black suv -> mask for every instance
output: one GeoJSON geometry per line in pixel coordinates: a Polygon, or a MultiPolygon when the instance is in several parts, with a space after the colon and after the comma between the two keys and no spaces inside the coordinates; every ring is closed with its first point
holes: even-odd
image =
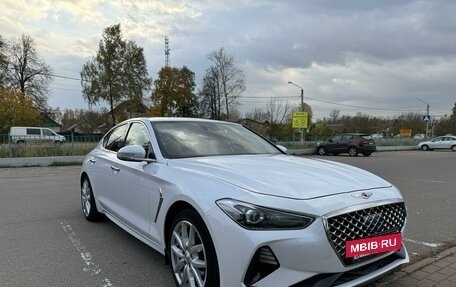
{"type": "Polygon", "coordinates": [[[369,156],[376,151],[376,147],[375,142],[370,135],[365,134],[353,133],[347,133],[339,135],[333,137],[324,142],[318,142],[317,145],[316,150],[319,155],[324,155],[330,153],[336,155],[340,153],[347,153],[351,156],[357,156],[359,152],[365,156],[369,156]]]}

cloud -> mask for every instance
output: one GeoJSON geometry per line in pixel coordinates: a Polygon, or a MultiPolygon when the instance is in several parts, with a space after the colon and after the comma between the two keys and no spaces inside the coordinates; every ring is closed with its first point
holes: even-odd
{"type": "Polygon", "coordinates": [[[266,1],[240,0],[236,4],[223,0],[183,1],[179,0],[141,1],[113,0],[48,1],[0,0],[0,35],[6,38],[28,34],[35,39],[40,54],[62,74],[73,73],[77,76],[84,62],[96,54],[104,28],[121,22],[124,37],[137,42],[144,50],[152,78],[164,64],[164,36],[170,37],[171,65],[179,67],[185,65],[195,72],[198,85],[209,65],[206,55],[222,46],[235,56],[236,62],[246,72],[247,82],[243,111],[264,104],[271,97],[280,97],[295,104],[300,103],[300,90],[286,83],[290,80],[304,86],[305,97],[318,116],[327,116],[331,110],[337,108],[346,113],[367,112],[378,115],[399,113],[403,110],[422,110],[424,105],[415,99],[419,97],[429,101],[435,113],[448,113],[455,101],[454,97],[456,69],[456,2],[440,0],[379,0],[375,1],[351,0],[266,1]],[[357,108],[352,106],[380,108],[376,110],[357,108]]]}

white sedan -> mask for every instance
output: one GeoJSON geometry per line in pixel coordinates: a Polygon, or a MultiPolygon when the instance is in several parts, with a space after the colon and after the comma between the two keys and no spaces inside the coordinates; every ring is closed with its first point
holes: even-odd
{"type": "Polygon", "coordinates": [[[426,151],[430,150],[431,151],[435,149],[449,149],[453,151],[456,151],[456,136],[448,135],[444,136],[440,136],[433,139],[429,141],[422,142],[418,144],[418,148],[422,150],[426,151]]]}
{"type": "Polygon", "coordinates": [[[356,286],[375,280],[408,262],[409,258],[402,241],[406,220],[406,209],[400,192],[395,186],[368,172],[351,166],[324,160],[289,156],[283,147],[274,145],[255,133],[238,124],[211,120],[175,118],[136,118],[118,124],[105,135],[95,149],[85,157],[80,178],[82,209],[86,220],[94,221],[106,216],[129,233],[164,255],[177,286],[223,287],[240,286],[274,287],[289,286],[356,286]]]}

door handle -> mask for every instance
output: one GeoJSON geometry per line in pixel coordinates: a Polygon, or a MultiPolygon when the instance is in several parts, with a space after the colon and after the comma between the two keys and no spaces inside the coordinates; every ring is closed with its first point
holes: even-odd
{"type": "Polygon", "coordinates": [[[111,166],[111,169],[115,171],[116,172],[120,171],[120,168],[116,166],[111,166]]]}
{"type": "Polygon", "coordinates": [[[90,162],[94,164],[95,162],[96,164],[96,159],[93,157],[92,156],[89,160],[90,162]]]}

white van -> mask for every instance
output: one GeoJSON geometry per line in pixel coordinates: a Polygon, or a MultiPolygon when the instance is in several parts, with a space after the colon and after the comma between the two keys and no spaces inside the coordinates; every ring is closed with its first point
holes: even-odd
{"type": "Polygon", "coordinates": [[[61,143],[66,141],[65,137],[56,133],[49,128],[37,127],[11,127],[10,132],[11,139],[14,143],[37,142],[48,142],[61,143]]]}

